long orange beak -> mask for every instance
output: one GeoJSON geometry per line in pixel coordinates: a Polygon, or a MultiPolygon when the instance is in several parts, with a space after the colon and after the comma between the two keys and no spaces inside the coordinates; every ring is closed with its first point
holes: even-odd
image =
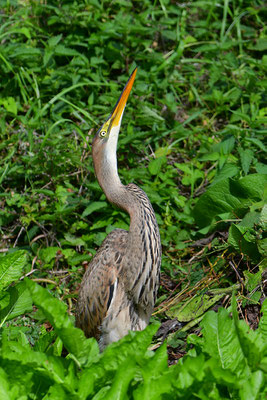
{"type": "Polygon", "coordinates": [[[122,115],[126,105],[127,100],[131,91],[135,78],[137,70],[137,68],[135,68],[127,82],[118,101],[117,102],[111,114],[112,126],[118,126],[120,122],[121,118],[122,115]]]}

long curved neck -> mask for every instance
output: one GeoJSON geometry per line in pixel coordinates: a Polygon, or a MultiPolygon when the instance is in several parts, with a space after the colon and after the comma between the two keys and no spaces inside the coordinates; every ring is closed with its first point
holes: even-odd
{"type": "Polygon", "coordinates": [[[122,184],[118,174],[117,165],[116,146],[117,148],[117,138],[115,134],[114,138],[109,138],[108,147],[104,146],[98,151],[97,148],[93,146],[93,157],[95,172],[99,183],[108,200],[115,205],[124,210],[130,215],[131,220],[129,234],[130,232],[130,236],[133,232],[137,233],[143,229],[144,223],[149,216],[149,221],[146,221],[157,227],[154,211],[146,194],[137,186],[133,184],[130,184],[126,186],[122,184]]]}
{"type": "Polygon", "coordinates": [[[125,200],[125,186],[121,182],[118,174],[117,167],[117,162],[116,151],[112,152],[108,152],[103,149],[103,152],[100,157],[94,157],[94,167],[97,179],[100,185],[108,200],[112,203],[123,209],[128,212],[128,208],[125,200]]]}

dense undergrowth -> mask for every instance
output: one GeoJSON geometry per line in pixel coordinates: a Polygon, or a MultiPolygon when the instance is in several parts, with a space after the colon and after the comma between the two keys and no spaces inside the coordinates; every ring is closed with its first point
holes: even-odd
{"type": "Polygon", "coordinates": [[[190,2],[158,1],[45,1],[0,1],[0,70],[1,84],[0,107],[0,327],[0,399],[90,399],[146,398],[259,399],[266,397],[266,313],[265,309],[267,225],[266,190],[266,96],[267,42],[263,3],[259,1],[200,1],[190,2]],[[124,183],[134,182],[146,191],[157,214],[163,248],[161,286],[152,324],[146,331],[131,335],[99,354],[96,342],[83,336],[82,332],[73,327],[73,315],[79,284],[86,266],[106,235],[116,227],[127,229],[129,220],[124,213],[108,204],[94,177],[90,146],[92,135],[109,114],[131,72],[137,65],[138,73],[124,116],[118,148],[119,173],[124,183]],[[153,342],[158,320],[162,325],[153,342]],[[166,337],[169,363],[177,365],[167,367],[166,337]]]}

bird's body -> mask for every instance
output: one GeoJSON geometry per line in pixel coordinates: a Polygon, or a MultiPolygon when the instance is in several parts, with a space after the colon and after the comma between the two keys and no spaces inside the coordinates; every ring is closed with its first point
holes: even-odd
{"type": "Polygon", "coordinates": [[[135,77],[136,69],[131,76],[111,116],[98,132],[93,141],[93,158],[97,179],[109,201],[126,211],[130,216],[130,224],[129,231],[116,229],[109,234],[104,241],[86,270],[81,284],[76,313],[76,325],[82,329],[88,337],[97,337],[101,350],[109,343],[119,340],[131,330],[143,330],[148,324],[155,303],[159,280],[161,257],[161,249],[159,232],[154,211],[150,202],[144,191],[134,184],[123,185],[118,177],[116,153],[117,141],[123,111],[135,77]]]}

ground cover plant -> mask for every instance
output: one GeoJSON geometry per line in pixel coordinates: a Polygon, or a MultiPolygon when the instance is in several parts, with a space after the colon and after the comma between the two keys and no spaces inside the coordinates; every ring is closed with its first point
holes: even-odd
{"type": "Polygon", "coordinates": [[[177,2],[165,0],[154,2],[88,0],[76,2],[0,1],[0,132],[0,399],[46,399],[108,399],[143,398],[260,399],[266,397],[266,262],[266,143],[266,93],[267,43],[263,4],[259,1],[213,1],[177,2]],[[132,334],[100,354],[95,339],[85,339],[81,331],[74,328],[74,311],[80,280],[88,263],[106,235],[116,227],[127,229],[130,220],[124,213],[108,204],[94,177],[90,147],[93,134],[109,113],[134,66],[138,66],[138,75],[123,119],[118,152],[119,173],[124,183],[134,182],[146,191],[156,212],[163,246],[161,287],[151,326],[143,332],[132,334]]]}

